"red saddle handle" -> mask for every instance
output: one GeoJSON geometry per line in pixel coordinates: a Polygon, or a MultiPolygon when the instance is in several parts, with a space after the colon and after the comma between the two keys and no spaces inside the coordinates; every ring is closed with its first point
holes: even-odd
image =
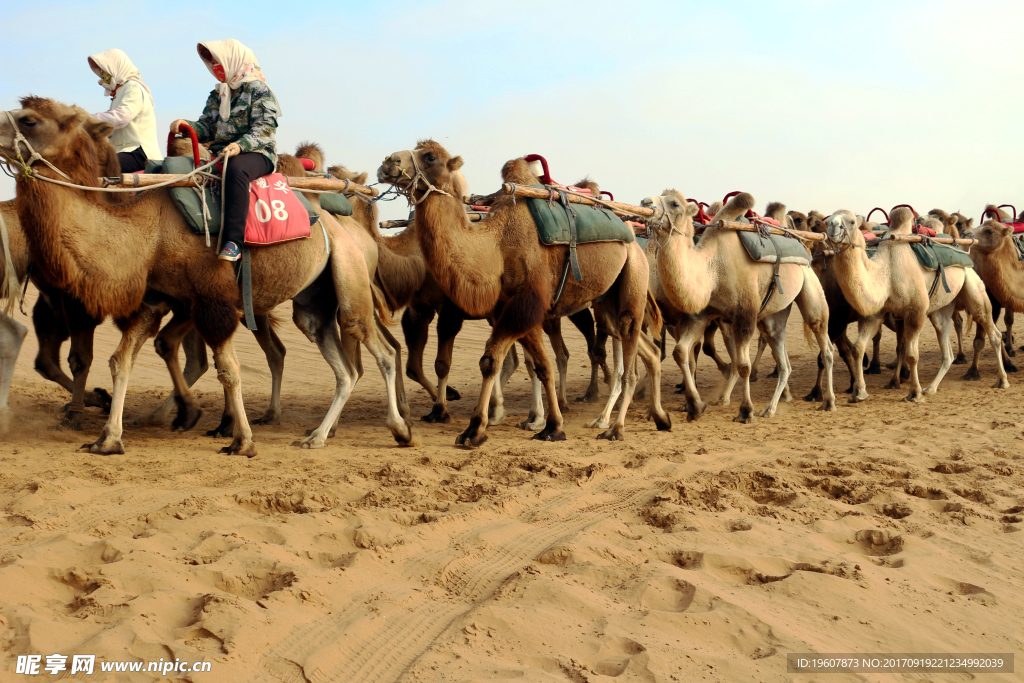
{"type": "Polygon", "coordinates": [[[1009,204],[1003,204],[1005,205],[1001,205],[997,208],[1001,209],[1004,208],[1011,208],[1011,209],[1013,213],[1013,221],[1016,222],[1017,220],[1017,214],[1016,210],[1014,206],[1009,204]]]}
{"type": "Polygon", "coordinates": [[[523,158],[528,162],[540,161],[543,169],[543,174],[540,178],[542,184],[548,185],[553,183],[550,173],[547,160],[542,156],[538,154],[530,154],[523,158]]]}
{"type": "Polygon", "coordinates": [[[880,207],[875,207],[870,211],[865,219],[865,223],[870,221],[872,214],[876,211],[880,211],[884,215],[885,219],[885,223],[888,224],[889,222],[889,215],[885,210],[880,207]]]}
{"type": "MultiPolygon", "coordinates": [[[[182,123],[179,126],[181,137],[185,137],[186,132],[191,139],[194,163],[197,168],[201,165],[200,161],[199,146],[198,138],[196,132],[187,124],[182,123]]],[[[176,134],[172,132],[168,133],[167,148],[167,152],[169,156],[176,134]]]]}
{"type": "Polygon", "coordinates": [[[600,193],[602,195],[608,195],[609,201],[615,201],[614,199],[614,195],[610,192],[605,190],[601,190],[600,193]]]}

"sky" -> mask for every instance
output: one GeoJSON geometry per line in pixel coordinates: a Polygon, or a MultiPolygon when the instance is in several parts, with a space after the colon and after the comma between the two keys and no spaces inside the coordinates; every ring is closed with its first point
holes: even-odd
{"type": "MultiPolygon", "coordinates": [[[[800,211],[868,210],[907,202],[922,212],[937,207],[978,217],[987,202],[1012,203],[1024,210],[1024,164],[1024,3],[981,0],[949,2],[790,0],[781,1],[483,2],[257,2],[93,3],[80,1],[9,4],[0,23],[0,107],[11,110],[29,92],[102,112],[109,104],[86,62],[87,55],[118,46],[132,58],[153,93],[161,131],[175,118],[197,118],[214,81],[194,50],[198,41],[234,37],[252,48],[282,105],[278,149],[290,153],[301,140],[318,141],[329,162],[374,175],[384,156],[431,137],[462,158],[472,193],[497,190],[504,161],[533,152],[547,157],[553,178],[568,185],[588,175],[622,201],[635,203],[670,186],[709,204],[731,190],[751,191],[761,209],[771,200],[800,211]]],[[[408,210],[401,199],[383,207],[381,219],[404,217],[408,210]]],[[[0,199],[14,196],[13,182],[0,175],[0,199]]]]}

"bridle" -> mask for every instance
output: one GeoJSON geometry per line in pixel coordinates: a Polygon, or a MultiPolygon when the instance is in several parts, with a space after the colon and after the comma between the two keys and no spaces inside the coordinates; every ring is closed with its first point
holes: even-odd
{"type": "Polygon", "coordinates": [[[826,228],[825,234],[826,238],[825,241],[833,251],[835,255],[841,254],[848,249],[853,249],[857,248],[857,244],[851,239],[849,232],[844,224],[842,235],[839,239],[833,239],[830,231],[826,228]]]}
{"type": "MultiPolygon", "coordinates": [[[[401,168],[401,176],[397,179],[393,185],[400,193],[406,196],[411,206],[416,206],[423,202],[431,193],[435,192],[450,197],[454,196],[448,192],[434,186],[427,178],[419,166],[414,150],[410,154],[415,174],[410,177],[404,168],[401,168]],[[416,199],[415,194],[417,187],[421,181],[425,186],[425,192],[416,199]],[[409,181],[404,188],[398,185],[402,178],[407,178],[409,181]]],[[[390,156],[384,160],[386,162],[392,158],[390,156]]]]}
{"type": "MultiPolygon", "coordinates": [[[[14,132],[12,147],[16,156],[16,160],[22,167],[22,174],[27,178],[33,178],[37,175],[31,168],[37,161],[41,161],[52,170],[70,182],[70,177],[36,151],[20,130],[10,110],[5,110],[4,113],[9,121],[14,132]],[[20,149],[21,144],[25,145],[29,157],[27,161],[22,157],[20,149]]],[[[8,165],[13,164],[15,160],[0,150],[0,155],[8,165]]]]}
{"type": "Polygon", "coordinates": [[[652,238],[658,251],[664,248],[672,238],[673,233],[678,233],[681,237],[686,235],[674,225],[668,218],[667,211],[664,206],[664,200],[662,200],[661,207],[661,219],[655,223],[649,217],[646,222],[654,233],[652,238]],[[660,232],[665,230],[667,233],[664,243],[661,241],[660,232]]]}

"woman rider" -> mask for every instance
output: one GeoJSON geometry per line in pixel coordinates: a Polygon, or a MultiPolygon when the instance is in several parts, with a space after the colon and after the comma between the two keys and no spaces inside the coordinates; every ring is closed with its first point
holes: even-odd
{"type": "Polygon", "coordinates": [[[228,162],[223,212],[221,260],[236,261],[240,258],[249,204],[249,185],[252,180],[274,172],[277,161],[275,135],[280,109],[275,95],[266,83],[258,62],[250,49],[234,39],[198,43],[198,54],[219,83],[209,96],[202,114],[197,121],[176,120],[171,124],[170,131],[177,134],[182,123],[194,128],[200,142],[210,143],[210,150],[214,155],[223,154],[232,159],[228,162]]]}
{"type": "Polygon", "coordinates": [[[111,49],[88,57],[88,64],[100,79],[99,83],[112,100],[109,110],[95,114],[95,117],[114,126],[111,141],[116,149],[122,172],[129,173],[144,170],[147,160],[158,161],[162,159],[156,135],[156,123],[153,100],[150,91],[141,79],[140,73],[124,52],[118,49],[111,49]]]}

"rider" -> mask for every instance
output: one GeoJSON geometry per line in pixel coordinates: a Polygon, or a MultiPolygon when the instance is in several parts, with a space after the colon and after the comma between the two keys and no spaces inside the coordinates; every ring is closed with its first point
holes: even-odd
{"type": "Polygon", "coordinates": [[[152,95],[142,80],[138,70],[124,52],[118,49],[111,49],[88,57],[88,63],[95,74],[100,77],[99,83],[112,100],[109,110],[95,114],[96,118],[112,124],[115,130],[111,135],[111,141],[116,149],[122,172],[129,173],[144,170],[147,160],[158,161],[162,159],[156,135],[156,122],[152,95]]]}
{"type": "Polygon", "coordinates": [[[171,124],[170,131],[177,134],[182,123],[194,128],[200,142],[211,142],[211,153],[232,157],[227,169],[222,234],[223,246],[219,256],[221,260],[236,261],[240,258],[249,203],[249,185],[252,180],[273,172],[277,162],[275,135],[280,109],[275,95],[266,83],[258,62],[250,49],[234,39],[198,43],[198,52],[204,63],[219,82],[208,98],[203,112],[197,121],[176,120],[171,124]]]}

